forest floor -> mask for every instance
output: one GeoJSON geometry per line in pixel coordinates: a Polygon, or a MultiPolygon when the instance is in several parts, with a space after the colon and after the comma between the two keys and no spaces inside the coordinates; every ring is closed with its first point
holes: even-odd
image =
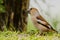
{"type": "Polygon", "coordinates": [[[42,35],[35,35],[23,34],[18,35],[18,40],[60,40],[60,34],[56,34],[54,33],[50,35],[48,34],[44,36],[45,35],[40,36],[42,35]]]}
{"type": "Polygon", "coordinates": [[[52,33],[53,34],[50,33],[49,35],[49,33],[44,36],[45,35],[41,35],[37,34],[39,35],[35,34],[34,34],[27,33],[29,34],[25,33],[14,32],[9,31],[5,32],[0,32],[0,40],[60,40],[60,34],[52,33]]]}

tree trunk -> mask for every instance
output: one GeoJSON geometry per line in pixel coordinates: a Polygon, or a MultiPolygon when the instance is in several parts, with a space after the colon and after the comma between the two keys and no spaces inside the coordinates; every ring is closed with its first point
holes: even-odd
{"type": "Polygon", "coordinates": [[[27,17],[27,11],[29,4],[29,0],[3,0],[6,8],[7,19],[6,17],[7,21],[7,29],[11,30],[15,30],[24,31],[26,30],[26,26],[27,22],[25,21],[27,17]],[[12,24],[13,27],[11,27],[12,24]]]}
{"type": "Polygon", "coordinates": [[[29,0],[20,0],[16,1],[18,0],[15,1],[15,5],[14,16],[14,26],[16,27],[16,31],[17,30],[23,31],[26,30],[26,21],[25,21],[27,17],[27,12],[26,12],[28,8],[29,4],[28,6],[29,2],[29,0]]]}

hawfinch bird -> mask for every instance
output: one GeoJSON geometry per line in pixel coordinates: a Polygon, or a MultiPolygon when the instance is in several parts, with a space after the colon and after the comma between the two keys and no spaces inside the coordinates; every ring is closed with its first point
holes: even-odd
{"type": "Polygon", "coordinates": [[[27,12],[30,14],[32,22],[33,23],[35,27],[39,29],[41,33],[46,32],[52,31],[57,32],[57,31],[53,29],[51,25],[40,15],[38,10],[36,8],[32,8],[27,12]]]}

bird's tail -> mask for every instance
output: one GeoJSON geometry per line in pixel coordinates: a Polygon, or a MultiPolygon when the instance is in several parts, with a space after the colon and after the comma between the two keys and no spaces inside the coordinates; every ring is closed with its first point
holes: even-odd
{"type": "Polygon", "coordinates": [[[59,32],[57,31],[56,30],[52,28],[53,31],[57,33],[59,32]]]}
{"type": "Polygon", "coordinates": [[[59,32],[55,30],[55,28],[54,30],[50,24],[51,28],[51,30],[54,32],[58,33],[59,32]]]}

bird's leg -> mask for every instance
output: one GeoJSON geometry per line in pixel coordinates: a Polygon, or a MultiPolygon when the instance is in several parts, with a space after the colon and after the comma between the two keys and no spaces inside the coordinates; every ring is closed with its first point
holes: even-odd
{"type": "Polygon", "coordinates": [[[40,33],[41,37],[44,33],[42,32],[40,33]]]}
{"type": "Polygon", "coordinates": [[[39,32],[38,35],[43,36],[44,36],[49,32],[39,32]]]}
{"type": "Polygon", "coordinates": [[[37,34],[37,35],[41,36],[45,35],[44,36],[46,35],[42,32],[40,30],[37,34]]]}

